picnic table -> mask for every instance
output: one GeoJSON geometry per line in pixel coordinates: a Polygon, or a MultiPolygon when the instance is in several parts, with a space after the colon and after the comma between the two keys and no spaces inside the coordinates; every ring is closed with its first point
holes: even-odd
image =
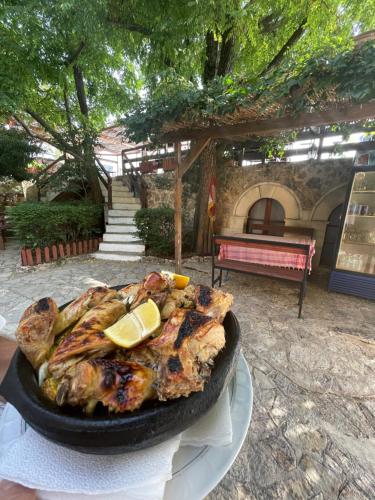
{"type": "MultiPolygon", "coordinates": [[[[229,240],[228,243],[220,245],[219,260],[232,260],[277,267],[304,270],[306,265],[306,256],[300,253],[294,253],[277,251],[272,249],[272,247],[267,248],[257,247],[248,247],[233,245],[229,240]]],[[[255,234],[245,234],[240,233],[231,235],[237,238],[256,240],[261,244],[263,242],[286,243],[291,244],[302,244],[309,245],[308,266],[309,272],[311,272],[312,258],[315,253],[315,241],[308,236],[300,235],[275,236],[255,234]]]]}
{"type": "Polygon", "coordinates": [[[299,299],[298,303],[299,307],[298,317],[301,318],[302,307],[307,285],[307,276],[311,271],[311,263],[315,250],[315,241],[308,235],[293,234],[281,236],[277,236],[254,234],[235,234],[228,236],[213,236],[212,245],[212,287],[218,282],[221,287],[223,270],[257,275],[300,283],[299,299]],[[219,270],[219,276],[215,278],[215,270],[219,270]],[[219,251],[216,259],[216,251],[218,245],[219,251]]]}

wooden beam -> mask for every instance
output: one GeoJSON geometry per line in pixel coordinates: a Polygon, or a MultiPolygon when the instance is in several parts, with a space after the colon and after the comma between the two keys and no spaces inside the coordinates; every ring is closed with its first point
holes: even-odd
{"type": "Polygon", "coordinates": [[[187,156],[182,160],[181,171],[181,175],[183,176],[197,159],[201,153],[209,143],[211,139],[209,138],[204,138],[206,139],[201,139],[197,141],[197,142],[190,150],[187,156]]]}
{"type": "Polygon", "coordinates": [[[229,125],[217,125],[205,128],[195,129],[181,129],[164,134],[162,138],[163,141],[201,140],[209,138],[214,139],[232,139],[237,137],[254,135],[259,136],[269,136],[277,134],[281,131],[287,130],[300,129],[305,127],[320,126],[343,122],[351,122],[368,119],[375,118],[375,101],[370,103],[347,105],[336,105],[327,110],[308,113],[300,113],[293,116],[290,115],[278,118],[274,118],[263,120],[257,120],[229,125]]]}
{"type": "Polygon", "coordinates": [[[175,145],[177,163],[175,171],[175,272],[181,275],[181,266],[182,244],[182,176],[181,169],[182,165],[181,154],[181,143],[177,142],[175,145]]]}

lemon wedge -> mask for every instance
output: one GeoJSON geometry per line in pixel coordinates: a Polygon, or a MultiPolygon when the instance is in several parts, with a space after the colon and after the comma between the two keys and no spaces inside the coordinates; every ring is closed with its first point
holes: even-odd
{"type": "Polygon", "coordinates": [[[104,330],[104,334],[115,344],[125,348],[131,348],[138,344],[151,335],[154,331],[158,329],[161,323],[161,318],[159,310],[157,306],[153,300],[149,299],[147,302],[142,304],[137,307],[130,313],[124,316],[118,321],[110,327],[104,330]]]}
{"type": "Polygon", "coordinates": [[[183,275],[182,275],[167,271],[161,271],[161,274],[163,274],[167,276],[175,282],[175,287],[178,289],[184,289],[188,285],[190,281],[190,277],[183,275]]]}

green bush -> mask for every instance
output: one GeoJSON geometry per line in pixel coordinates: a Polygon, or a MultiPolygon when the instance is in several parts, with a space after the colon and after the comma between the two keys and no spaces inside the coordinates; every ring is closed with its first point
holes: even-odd
{"type": "Polygon", "coordinates": [[[149,253],[159,256],[169,256],[173,255],[174,249],[174,209],[167,207],[160,208],[143,208],[137,211],[135,215],[135,221],[140,239],[144,242],[149,253]]]}
{"type": "Polygon", "coordinates": [[[24,203],[8,208],[7,211],[11,227],[23,246],[31,248],[48,246],[53,243],[62,243],[84,239],[97,235],[101,233],[102,206],[86,202],[70,203],[52,203],[24,203]]]}

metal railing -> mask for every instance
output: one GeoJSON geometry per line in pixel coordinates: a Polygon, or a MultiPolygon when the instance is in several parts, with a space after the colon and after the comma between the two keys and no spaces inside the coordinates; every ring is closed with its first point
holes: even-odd
{"type": "Polygon", "coordinates": [[[133,195],[134,197],[138,197],[140,200],[142,208],[147,208],[147,186],[140,171],[139,167],[135,165],[133,161],[128,157],[124,151],[122,153],[122,167],[123,183],[126,184],[129,190],[133,195]]]}

